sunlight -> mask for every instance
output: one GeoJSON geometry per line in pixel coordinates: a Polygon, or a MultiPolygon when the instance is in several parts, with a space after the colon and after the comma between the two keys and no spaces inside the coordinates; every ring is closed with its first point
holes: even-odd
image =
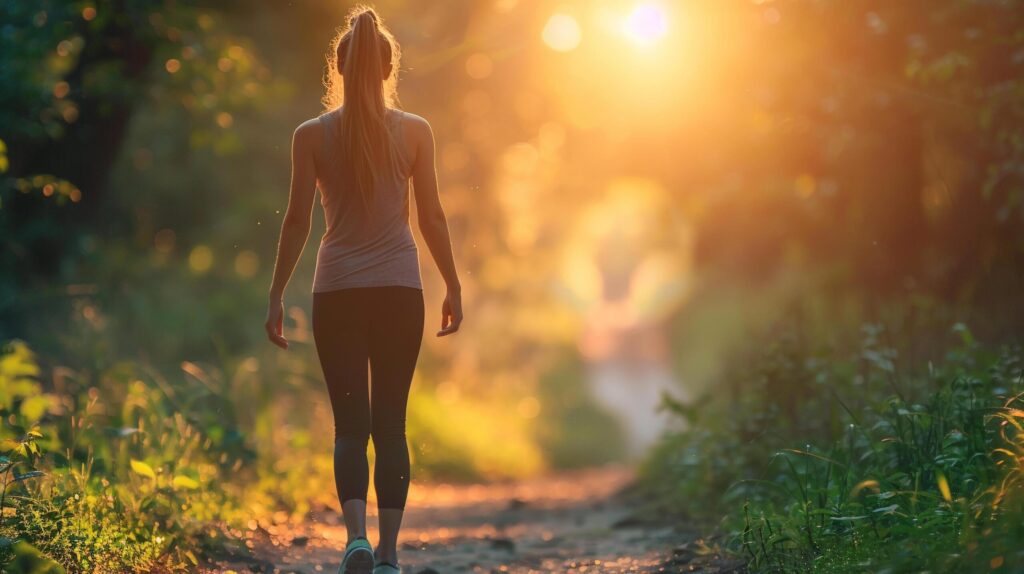
{"type": "Polygon", "coordinates": [[[559,100],[561,116],[556,118],[569,127],[586,130],[601,125],[618,133],[674,133],[679,121],[699,120],[703,97],[713,102],[717,94],[711,93],[701,79],[720,67],[719,60],[731,44],[716,42],[725,32],[716,29],[707,3],[686,4],[653,0],[604,0],[600,2],[579,3],[546,15],[544,40],[536,54],[536,67],[543,72],[533,90],[555,96],[559,100]],[[564,48],[557,42],[563,26],[565,32],[575,31],[564,48]],[[608,114],[608,109],[630,109],[629,114],[608,114]],[[564,53],[555,58],[552,51],[557,49],[564,53]]]}
{"type": "Polygon", "coordinates": [[[668,23],[664,11],[659,5],[651,3],[645,3],[636,7],[630,14],[624,23],[623,30],[628,38],[638,45],[645,46],[652,45],[665,36],[668,31],[668,23]]]}
{"type": "Polygon", "coordinates": [[[551,49],[561,52],[568,52],[573,50],[580,44],[581,38],[581,29],[575,18],[569,15],[561,13],[556,13],[550,17],[542,32],[542,39],[551,49]]]}

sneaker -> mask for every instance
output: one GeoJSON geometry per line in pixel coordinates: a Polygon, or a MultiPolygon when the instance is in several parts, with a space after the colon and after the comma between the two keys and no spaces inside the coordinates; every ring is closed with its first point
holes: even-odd
{"type": "Polygon", "coordinates": [[[377,571],[374,567],[374,556],[372,548],[369,542],[364,538],[360,537],[353,540],[346,546],[345,556],[339,570],[339,574],[370,574],[377,571]]]}
{"type": "Polygon", "coordinates": [[[396,565],[388,563],[380,563],[373,568],[372,574],[401,574],[401,569],[396,565]]]}

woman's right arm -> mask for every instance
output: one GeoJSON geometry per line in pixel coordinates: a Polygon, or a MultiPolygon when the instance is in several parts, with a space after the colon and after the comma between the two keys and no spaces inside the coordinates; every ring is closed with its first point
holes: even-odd
{"type": "Polygon", "coordinates": [[[311,216],[316,190],[316,176],[313,151],[318,140],[316,131],[319,127],[319,121],[313,120],[304,123],[294,133],[292,147],[292,176],[287,210],[282,222],[278,251],[268,303],[268,311],[265,328],[269,341],[284,349],[288,349],[288,343],[283,334],[283,294],[305,245],[310,232],[311,216]]]}
{"type": "Polygon", "coordinates": [[[447,293],[442,308],[441,329],[437,332],[437,336],[445,336],[457,332],[463,319],[461,299],[461,287],[455,265],[447,221],[439,196],[435,162],[435,145],[433,133],[429,123],[417,117],[412,123],[412,131],[415,136],[416,155],[412,171],[413,184],[420,230],[431,254],[447,286],[447,293]]]}

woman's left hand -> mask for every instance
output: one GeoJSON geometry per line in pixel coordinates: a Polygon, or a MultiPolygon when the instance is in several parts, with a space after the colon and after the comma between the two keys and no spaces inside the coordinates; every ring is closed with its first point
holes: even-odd
{"type": "Polygon", "coordinates": [[[287,350],[289,345],[287,340],[283,335],[283,300],[271,301],[268,305],[268,310],[265,328],[268,338],[273,344],[283,349],[287,350]]]}

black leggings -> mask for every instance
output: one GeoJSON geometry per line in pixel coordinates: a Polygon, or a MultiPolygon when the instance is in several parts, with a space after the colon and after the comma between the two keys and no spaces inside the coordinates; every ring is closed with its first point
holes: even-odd
{"type": "Polygon", "coordinates": [[[345,289],[313,294],[313,329],[316,346],[330,396],[335,422],[334,470],[338,495],[342,504],[351,499],[366,500],[369,476],[367,453],[368,438],[372,436],[376,455],[374,481],[379,508],[404,509],[410,478],[410,464],[405,432],[406,410],[409,391],[421,343],[424,322],[424,304],[421,290],[409,287],[390,286],[345,289]],[[372,402],[368,386],[368,362],[372,375],[372,402]]]}

